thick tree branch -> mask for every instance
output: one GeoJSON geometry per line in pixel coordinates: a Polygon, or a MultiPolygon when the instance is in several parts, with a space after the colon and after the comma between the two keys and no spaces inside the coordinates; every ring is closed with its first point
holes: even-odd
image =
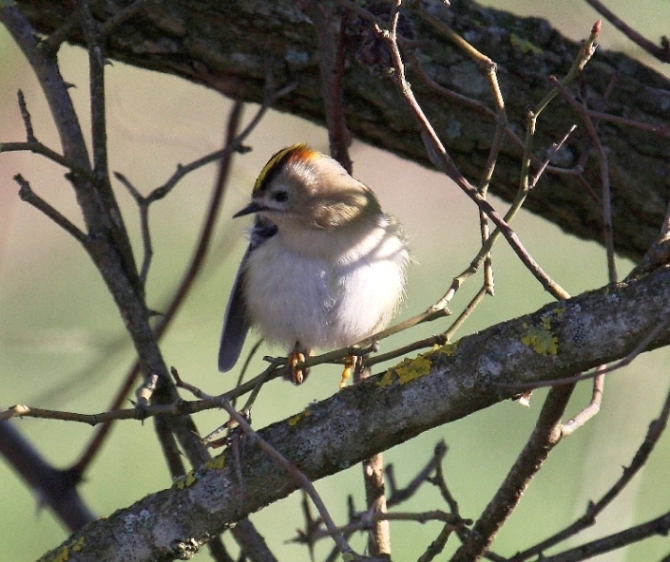
{"type": "MultiPolygon", "coordinates": [[[[276,108],[325,124],[320,78],[317,36],[312,23],[293,0],[256,4],[241,0],[213,3],[202,0],[167,0],[159,4],[149,3],[107,35],[106,52],[113,59],[163,72],[172,73],[209,86],[232,98],[260,102],[264,99],[265,71],[269,64],[278,83],[298,80],[299,88],[277,102],[276,108]]],[[[548,90],[547,76],[565,74],[579,47],[561,36],[544,20],[518,18],[506,13],[480,7],[468,0],[453,1],[448,9],[440,0],[425,0],[418,9],[446,22],[482,52],[495,57],[510,124],[517,132],[525,127],[525,108],[535,106],[548,90]]],[[[617,122],[601,121],[599,137],[608,151],[612,193],[612,207],[615,249],[621,254],[638,259],[655,239],[669,195],[666,178],[670,176],[670,143],[665,139],[617,122]]],[[[344,89],[346,119],[353,136],[430,166],[411,115],[403,107],[396,92],[358,63],[365,47],[354,40],[349,45],[344,89]]],[[[589,107],[668,130],[669,81],[622,54],[599,50],[586,73],[584,85],[589,107]],[[605,95],[612,78],[617,78],[610,96],[605,95]]],[[[496,123],[495,113],[451,97],[441,97],[412,69],[409,74],[414,92],[426,110],[459,168],[473,181],[482,175],[496,123]]],[[[579,176],[596,186],[600,174],[595,158],[589,157],[583,174],[547,174],[530,196],[527,207],[574,234],[601,242],[603,227],[600,206],[592,201],[579,176]]],[[[433,82],[490,107],[494,107],[485,78],[466,54],[441,35],[420,12],[406,14],[408,28],[413,29],[422,69],[433,82]]],[[[491,191],[511,201],[517,190],[520,148],[508,139],[503,145],[491,191]]],[[[19,0],[20,9],[40,31],[51,33],[66,21],[70,13],[69,4],[34,0],[19,0]]],[[[560,138],[577,119],[566,103],[553,105],[538,127],[536,156],[543,160],[542,150],[560,138]]],[[[591,150],[584,130],[571,137],[554,164],[568,169],[579,165],[583,154],[591,150]]],[[[122,11],[125,1],[92,1],[94,15],[102,21],[122,11]]],[[[67,40],[82,44],[83,37],[72,27],[67,40]]],[[[585,34],[593,22],[585,23],[585,34]]]]}
{"type": "MultiPolygon", "coordinates": [[[[259,435],[289,459],[312,480],[323,478],[436,426],[453,421],[513,396],[513,392],[495,383],[525,383],[562,377],[577,370],[586,370],[627,355],[658,323],[658,318],[670,316],[670,268],[666,267],[640,280],[608,287],[543,307],[535,313],[493,327],[399,365],[354,386],[346,388],[329,399],[309,406],[309,415],[300,415],[260,430],[259,435]]],[[[71,561],[123,560],[128,547],[145,560],[170,560],[186,545],[201,544],[237,520],[291,493],[297,486],[293,479],[263,452],[249,443],[243,453],[240,481],[235,463],[227,451],[193,472],[170,489],[159,492],[103,520],[93,522],[66,542],[71,561]]],[[[666,328],[650,343],[650,349],[670,344],[670,328],[666,328]]]]}

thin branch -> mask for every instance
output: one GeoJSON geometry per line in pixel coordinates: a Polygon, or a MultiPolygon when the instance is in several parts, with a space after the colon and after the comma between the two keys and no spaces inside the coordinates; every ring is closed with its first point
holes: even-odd
{"type": "Polygon", "coordinates": [[[437,443],[434,449],[433,456],[423,469],[420,470],[407,486],[401,489],[397,488],[394,475],[393,466],[391,463],[386,469],[390,487],[390,492],[388,500],[389,507],[403,503],[412,497],[418,490],[421,485],[427,481],[432,473],[441,463],[446,455],[448,448],[443,439],[437,443]]]}
{"type": "Polygon", "coordinates": [[[670,511],[660,517],[642,524],[608,536],[579,546],[556,555],[542,558],[542,562],[578,562],[609,552],[613,551],[655,535],[667,536],[670,531],[670,511]]]}
{"type": "MultiPolygon", "coordinates": [[[[411,512],[371,513],[369,517],[365,517],[341,527],[338,527],[332,530],[325,530],[315,531],[309,539],[315,541],[325,538],[332,537],[334,533],[338,533],[345,534],[369,528],[370,524],[380,521],[413,521],[421,523],[425,523],[431,521],[439,521],[447,523],[452,531],[466,523],[452,514],[439,510],[433,510],[424,512],[411,512]]],[[[303,538],[299,537],[291,542],[303,542],[303,538]]]]}
{"type": "Polygon", "coordinates": [[[19,194],[20,198],[34,207],[75,238],[79,242],[85,246],[88,239],[85,233],[80,230],[63,215],[33,191],[28,181],[25,180],[21,174],[16,174],[13,179],[20,185],[19,194]]]}
{"type": "Polygon", "coordinates": [[[584,107],[581,110],[585,116],[598,121],[604,121],[648,132],[666,138],[670,138],[670,128],[665,126],[650,123],[646,123],[641,121],[623,117],[584,107]]]}
{"type": "Polygon", "coordinates": [[[586,408],[585,408],[562,426],[561,430],[564,436],[568,436],[581,427],[598,413],[600,410],[604,388],[605,375],[601,373],[608,367],[605,364],[596,368],[596,373],[600,373],[593,378],[593,385],[591,401],[586,408]]]}
{"type": "Polygon", "coordinates": [[[146,204],[146,200],[126,176],[119,172],[113,172],[116,178],[127,190],[133,198],[138,206],[140,217],[140,227],[142,236],[143,250],[143,254],[142,265],[140,271],[140,278],[141,282],[145,287],[153,255],[153,247],[149,222],[149,210],[150,206],[146,204]]]}
{"type": "Polygon", "coordinates": [[[499,530],[514,510],[532,479],[537,473],[553,448],[558,444],[562,437],[560,420],[574,389],[574,384],[552,388],[546,399],[534,430],[532,434],[503,483],[469,533],[466,533],[467,539],[454,555],[451,562],[472,562],[479,559],[487,550],[499,530]]]}
{"type": "Polygon", "coordinates": [[[153,190],[145,199],[147,204],[154,202],[163,198],[188,174],[206,165],[221,159],[224,156],[231,152],[244,152],[248,149],[243,148],[243,142],[255,128],[275,101],[292,91],[297,87],[297,82],[292,82],[275,91],[267,93],[266,98],[254,117],[245,128],[237,137],[231,145],[202,157],[195,160],[185,165],[179,165],[171,177],[161,186],[153,190]]]}
{"type": "MultiPolygon", "coordinates": [[[[417,101],[406,79],[404,65],[399,49],[397,38],[397,17],[392,22],[389,30],[381,32],[390,48],[397,81],[402,95],[415,118],[422,132],[421,136],[432,162],[456,183],[487,215],[496,225],[520,259],[547,291],[560,300],[569,298],[569,294],[548,276],[522,245],[517,235],[491,205],[487,200],[483,199],[476,189],[467,180],[456,167],[417,101]]],[[[395,0],[395,6],[400,7],[401,0],[395,0]]]]}
{"type": "MultiPolygon", "coordinates": [[[[167,330],[187,296],[204,264],[204,257],[211,243],[214,228],[229,175],[233,152],[229,150],[221,160],[217,180],[210,201],[200,236],[198,240],[194,254],[179,286],[154,331],[155,337],[159,340],[167,330]]],[[[106,423],[93,437],[83,454],[75,464],[82,472],[93,459],[111,428],[110,424],[106,423]]],[[[137,361],[131,368],[110,407],[111,411],[117,411],[126,399],[140,371],[140,365],[137,361]]],[[[242,104],[236,103],[233,107],[229,116],[225,134],[225,144],[226,148],[237,135],[242,113],[242,104]]],[[[105,422],[111,421],[118,418],[108,418],[105,422]]]]}
{"type": "Polygon", "coordinates": [[[670,263],[670,200],[669,198],[665,216],[660,229],[660,234],[652,246],[646,253],[643,258],[628,275],[626,279],[636,279],[650,273],[659,267],[670,263]]]}
{"type": "Polygon", "coordinates": [[[60,73],[56,58],[50,51],[40,48],[40,44],[32,27],[22,14],[16,5],[9,5],[0,9],[0,19],[24,54],[34,71],[49,104],[62,143],[64,156],[78,166],[90,170],[90,166],[82,131],[79,125],[65,82],[60,73]]]}
{"type": "Polygon", "coordinates": [[[419,557],[417,562],[430,562],[438,555],[442,552],[449,537],[450,537],[454,530],[453,526],[449,524],[445,524],[437,538],[431,543],[423,554],[419,557]]]}
{"type": "Polygon", "coordinates": [[[570,135],[578,128],[573,124],[566,133],[560,140],[558,143],[553,143],[549,151],[545,160],[541,164],[532,178],[529,183],[528,189],[531,191],[536,187],[540,179],[546,170],[547,170],[552,159],[567,141],[570,135]]]}
{"type": "Polygon", "coordinates": [[[88,51],[90,100],[91,131],[93,159],[93,170],[96,177],[101,181],[109,181],[108,168],[105,81],[105,74],[104,69],[105,61],[99,33],[99,23],[93,18],[88,0],[74,0],[75,8],[85,39],[88,51]]]}
{"type": "Polygon", "coordinates": [[[300,0],[299,4],[314,24],[317,37],[319,57],[319,65],[325,113],[331,156],[335,159],[351,174],[352,164],[348,149],[351,142],[351,136],[346,123],[345,108],[343,96],[345,62],[344,49],[344,25],[336,20],[333,8],[329,4],[314,0],[300,0]]]}
{"type": "Polygon", "coordinates": [[[595,148],[599,164],[601,186],[602,194],[603,232],[607,258],[608,276],[610,283],[616,283],[618,279],[616,268],[612,220],[611,196],[608,159],[607,154],[600,140],[594,124],[590,118],[581,111],[583,106],[577,102],[565,87],[565,86],[553,77],[550,77],[550,80],[581,118],[585,125],[591,141],[595,148]]]}
{"type": "Polygon", "coordinates": [[[95,519],[95,515],[91,512],[76,490],[77,479],[68,471],[63,471],[53,468],[19,433],[12,423],[2,422],[0,426],[0,452],[8,463],[13,467],[19,477],[26,481],[28,485],[42,505],[46,504],[54,511],[71,531],[75,531],[95,519]]]}
{"type": "Polygon", "coordinates": [[[47,158],[92,181],[95,181],[95,176],[88,167],[81,167],[74,162],[51,149],[37,140],[35,135],[31,116],[26,103],[23,91],[19,89],[17,93],[18,103],[26,134],[26,142],[0,143],[0,152],[28,151],[45,156],[47,158]]]}
{"type": "Polygon", "coordinates": [[[554,546],[576,535],[583,530],[593,525],[597,517],[625,488],[646,463],[649,457],[666,429],[670,412],[670,393],[669,391],[658,418],[650,423],[647,433],[642,443],[636,452],[629,466],[624,469],[622,475],[606,493],[596,503],[590,503],[585,514],[563,530],[532,547],[515,555],[509,562],[522,562],[545,551],[554,546]]]}
{"type": "MultiPolygon", "coordinates": [[[[442,298],[426,312],[437,311],[447,306],[451,301],[456,293],[467,279],[476,274],[486,261],[487,257],[502,231],[498,228],[485,239],[478,253],[467,268],[454,278],[450,287],[442,298]]],[[[514,200],[502,219],[509,225],[523,205],[529,192],[534,186],[552,155],[564,144],[574,128],[571,128],[558,143],[554,145],[544,164],[541,165],[532,183],[528,183],[527,175],[522,176],[522,180],[514,200]]],[[[535,120],[529,116],[526,145],[527,146],[532,142],[535,120]]],[[[524,171],[530,171],[527,166],[524,171]]],[[[487,289],[489,284],[484,284],[487,289]]]]}
{"type": "Polygon", "coordinates": [[[246,435],[276,463],[284,469],[309,496],[320,514],[326,526],[343,554],[353,554],[353,551],[339,531],[310,479],[299,470],[296,465],[285,457],[275,448],[262,438],[251,427],[243,416],[239,414],[229,401],[225,398],[208,395],[192,385],[181,380],[176,370],[172,368],[172,373],[178,386],[187,390],[199,398],[216,403],[228,413],[246,435]]]}
{"type": "Polygon", "coordinates": [[[85,168],[79,166],[65,157],[38,141],[32,141],[28,142],[16,142],[0,143],[0,153],[5,152],[14,152],[29,151],[36,154],[39,154],[54,162],[91,181],[94,181],[94,177],[91,171],[85,168]]]}
{"type": "Polygon", "coordinates": [[[667,40],[660,46],[650,41],[619,18],[598,0],[584,0],[632,41],[653,56],[662,62],[670,63],[670,50],[667,40]]]}

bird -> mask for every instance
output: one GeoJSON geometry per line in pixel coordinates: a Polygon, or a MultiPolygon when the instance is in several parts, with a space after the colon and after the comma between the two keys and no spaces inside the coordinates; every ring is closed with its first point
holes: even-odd
{"type": "MultiPolygon", "coordinates": [[[[248,331],[253,327],[270,344],[281,345],[289,351],[284,378],[297,385],[303,382],[309,372],[301,365],[316,348],[325,351],[351,346],[385,328],[396,314],[405,294],[407,266],[410,258],[405,235],[396,219],[384,213],[373,191],[348,173],[335,159],[301,143],[286,147],[272,156],[262,170],[254,184],[250,203],[235,214],[233,218],[254,215],[254,222],[249,235],[249,244],[240,264],[226,309],[218,357],[219,371],[230,371],[238,360],[248,331]]],[[[354,356],[348,358],[340,386],[344,386],[355,362],[354,356]]]]}

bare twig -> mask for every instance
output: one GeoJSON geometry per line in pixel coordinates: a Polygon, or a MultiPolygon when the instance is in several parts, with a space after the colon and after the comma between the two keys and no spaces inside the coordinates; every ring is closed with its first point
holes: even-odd
{"type": "MultiPolygon", "coordinates": [[[[404,65],[399,49],[397,38],[397,13],[395,18],[392,18],[390,27],[382,33],[390,49],[397,82],[402,95],[419,125],[422,132],[421,136],[431,160],[434,164],[454,181],[486,214],[496,225],[522,262],[543,286],[549,292],[558,299],[569,298],[569,294],[546,274],[525,249],[516,234],[491,205],[487,200],[483,199],[477,191],[460,172],[447,152],[416,99],[409,84],[406,79],[404,65]]],[[[401,0],[395,0],[395,6],[400,7],[401,0]]]]}
{"type": "Polygon", "coordinates": [[[439,468],[447,452],[447,444],[442,439],[435,447],[433,456],[423,469],[421,469],[408,485],[401,489],[397,488],[395,481],[393,469],[393,465],[387,466],[387,474],[391,490],[387,502],[390,507],[401,504],[413,496],[422,484],[428,481],[431,474],[439,468]]]}
{"type": "Polygon", "coordinates": [[[574,389],[574,384],[552,388],[546,399],[534,430],[532,434],[503,483],[478,520],[471,532],[467,533],[467,539],[452,558],[452,562],[472,562],[479,559],[487,551],[495,536],[519,502],[523,493],[539,470],[551,451],[558,443],[562,437],[560,420],[574,389]]]}
{"type": "MultiPolygon", "coordinates": [[[[497,229],[483,241],[482,246],[467,268],[454,278],[451,285],[445,294],[429,311],[437,311],[447,306],[455,294],[466,280],[477,273],[486,260],[499,235],[502,233],[501,229],[497,229]]],[[[506,213],[503,219],[507,224],[514,218],[524,203],[528,194],[546,167],[546,163],[541,165],[532,183],[528,182],[529,165],[525,167],[519,190],[512,204],[506,213]]],[[[530,117],[527,135],[526,146],[532,145],[532,135],[534,131],[535,119],[530,117]]],[[[569,135],[574,130],[572,127],[561,140],[552,147],[552,153],[558,150],[566,141],[569,135]]],[[[488,293],[488,283],[485,277],[485,286],[488,293]]],[[[528,149],[526,152],[529,163],[530,153],[528,149]]],[[[550,154],[545,162],[549,162],[550,154]]]]}
{"type": "Polygon", "coordinates": [[[431,543],[423,554],[418,558],[418,562],[430,562],[438,555],[442,552],[449,537],[450,537],[454,530],[453,526],[449,524],[445,524],[437,538],[431,543]]]}
{"type": "Polygon", "coordinates": [[[21,174],[16,174],[13,179],[20,185],[19,194],[20,198],[34,207],[39,210],[64,230],[73,236],[76,240],[82,244],[86,244],[87,240],[86,234],[80,230],[63,215],[33,191],[28,181],[25,180],[21,174]]]}
{"type": "MultiPolygon", "coordinates": [[[[204,263],[204,257],[209,247],[220,208],[220,203],[224,194],[231,164],[233,151],[229,151],[221,161],[217,178],[201,233],[192,258],[179,286],[156,328],[154,332],[156,338],[160,339],[170,325],[192,287],[204,263]]],[[[83,471],[92,460],[111,428],[107,422],[93,437],[82,455],[75,465],[83,471]]],[[[119,390],[110,407],[111,411],[118,410],[132,388],[135,380],[140,371],[139,363],[135,363],[126,376],[124,385],[119,390]]],[[[242,114],[242,104],[238,103],[232,107],[225,133],[225,147],[236,137],[242,114]]]]}
{"type": "Polygon", "coordinates": [[[250,560],[254,562],[277,562],[277,560],[263,538],[248,519],[241,520],[231,529],[231,533],[240,547],[245,556],[250,560]]]}
{"type": "Polygon", "coordinates": [[[603,216],[603,229],[604,239],[607,257],[608,275],[609,283],[616,283],[618,280],[616,269],[613,234],[611,200],[611,196],[608,161],[607,154],[598,136],[595,125],[590,118],[581,111],[582,107],[570,94],[564,86],[552,76],[550,80],[581,118],[585,125],[592,143],[595,148],[598,159],[599,165],[602,196],[601,200],[603,216]]]}
{"type": "MultiPolygon", "coordinates": [[[[315,541],[325,538],[332,537],[334,533],[339,533],[346,534],[355,531],[364,530],[374,523],[381,520],[388,521],[413,521],[421,523],[425,523],[429,521],[441,521],[447,523],[450,527],[451,532],[466,524],[466,521],[460,519],[452,514],[439,510],[433,510],[424,512],[404,512],[382,513],[374,513],[367,516],[351,522],[344,526],[336,528],[332,530],[316,530],[308,539],[315,541]]],[[[299,537],[292,542],[304,542],[303,537],[299,537]]]]}
{"type": "Polygon", "coordinates": [[[556,555],[542,558],[543,562],[579,562],[623,547],[654,535],[666,536],[670,531],[670,511],[660,517],[642,524],[608,536],[579,546],[556,555]]]}
{"type": "Polygon", "coordinates": [[[328,511],[311,481],[302,473],[294,463],[287,459],[275,448],[259,436],[250,426],[244,416],[239,414],[226,398],[208,395],[192,385],[181,380],[176,370],[172,368],[172,373],[178,386],[187,390],[199,398],[207,400],[217,404],[222,408],[234,419],[245,434],[252,438],[254,443],[276,462],[280,466],[287,471],[290,475],[309,496],[320,514],[326,526],[343,554],[353,554],[353,551],[337,528],[328,511]]]}
{"type": "Polygon", "coordinates": [[[16,142],[0,143],[0,153],[5,152],[29,151],[41,155],[54,162],[89,180],[93,181],[94,177],[92,173],[89,169],[80,167],[75,163],[38,141],[32,141],[28,142],[16,142]]]}
{"type": "Polygon", "coordinates": [[[609,490],[605,493],[601,499],[594,503],[590,503],[585,514],[562,531],[511,558],[510,562],[521,562],[537,555],[575,535],[594,524],[598,515],[616,498],[645,464],[666,428],[670,412],[670,393],[668,393],[659,417],[650,424],[645,438],[635,454],[629,466],[624,469],[622,475],[609,490]]]}
{"type": "Polygon", "coordinates": [[[607,8],[598,0],[584,0],[590,5],[632,41],[641,47],[653,56],[662,62],[670,62],[670,51],[666,40],[665,44],[660,46],[650,41],[619,18],[611,11],[607,8]]]}
{"type": "Polygon", "coordinates": [[[664,219],[660,229],[660,233],[652,247],[648,250],[643,258],[629,274],[626,279],[633,279],[638,278],[650,273],[660,266],[670,263],[670,200],[669,200],[664,219]]]}
{"type": "Polygon", "coordinates": [[[31,117],[29,112],[27,106],[23,92],[19,89],[17,93],[18,101],[19,106],[21,115],[23,120],[26,132],[27,142],[30,143],[34,142],[37,140],[34,134],[31,117]]]}
{"type": "Polygon", "coordinates": [[[243,142],[248,136],[253,131],[275,101],[294,90],[297,86],[297,82],[292,82],[274,91],[267,92],[263,103],[255,115],[246,127],[242,130],[234,141],[230,145],[195,160],[185,165],[179,165],[171,177],[161,186],[153,190],[145,199],[148,204],[163,198],[188,174],[210,163],[217,161],[230,152],[244,152],[248,149],[243,148],[243,142]]]}
{"type": "MultiPolygon", "coordinates": [[[[591,400],[587,407],[585,408],[562,426],[561,430],[564,436],[568,436],[582,426],[599,412],[604,388],[604,382],[605,378],[604,374],[599,374],[594,377],[592,395],[591,400]]],[[[607,365],[601,365],[596,370],[597,373],[606,369],[607,365]]]]}
{"type": "Polygon", "coordinates": [[[345,64],[344,47],[344,26],[337,20],[331,5],[315,0],[300,0],[299,4],[314,24],[319,48],[321,85],[325,107],[326,124],[329,136],[330,153],[348,172],[352,173],[352,162],[350,158],[348,148],[351,141],[351,136],[347,127],[344,109],[343,93],[345,64]]]}

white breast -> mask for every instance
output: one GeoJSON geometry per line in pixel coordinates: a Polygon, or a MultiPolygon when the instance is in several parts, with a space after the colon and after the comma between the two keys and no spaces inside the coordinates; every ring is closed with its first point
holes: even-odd
{"type": "Polygon", "coordinates": [[[251,322],[267,340],[291,347],[298,341],[305,348],[332,349],[352,344],[387,326],[395,313],[404,293],[405,277],[404,271],[408,260],[408,253],[395,225],[380,215],[378,223],[351,247],[333,248],[331,234],[313,231],[309,254],[299,252],[279,233],[251,252],[245,274],[245,296],[251,322]]]}

